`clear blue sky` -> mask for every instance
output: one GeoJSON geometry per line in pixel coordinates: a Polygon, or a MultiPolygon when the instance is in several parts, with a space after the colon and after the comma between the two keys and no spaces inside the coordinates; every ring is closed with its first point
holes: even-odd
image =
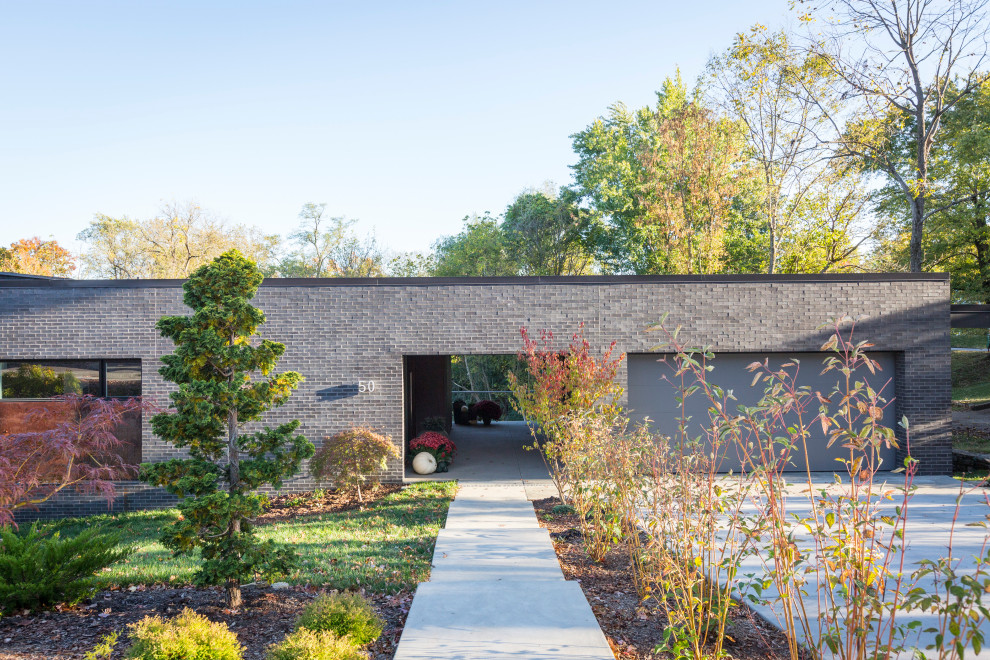
{"type": "Polygon", "coordinates": [[[43,1],[0,3],[0,245],[30,235],[51,236],[76,250],[75,236],[98,213],[147,218],[164,202],[192,200],[232,222],[256,225],[273,234],[292,231],[304,202],[327,202],[330,214],[357,218],[359,232],[374,230],[382,243],[394,250],[426,250],[440,235],[458,232],[465,214],[502,211],[518,192],[549,180],[565,185],[574,159],[569,135],[585,127],[617,100],[637,107],[651,102],[660,82],[679,65],[687,82],[698,76],[710,55],[728,46],[734,34],[757,22],[777,27],[787,20],[787,0],[672,2],[259,2],[43,1]]]}

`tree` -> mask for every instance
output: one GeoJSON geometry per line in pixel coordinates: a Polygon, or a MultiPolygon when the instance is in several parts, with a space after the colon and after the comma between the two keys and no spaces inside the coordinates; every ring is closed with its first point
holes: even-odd
{"type": "Polygon", "coordinates": [[[738,124],[715,115],[696,92],[691,97],[679,76],[666,80],[657,95],[657,106],[642,108],[633,113],[620,103],[611,107],[608,115],[571,137],[580,161],[573,167],[578,188],[597,213],[585,231],[586,241],[606,271],[651,274],[686,272],[702,273],[741,270],[740,263],[750,264],[749,240],[760,232],[749,209],[752,186],[750,172],[742,165],[744,144],[738,124]],[[747,254],[744,260],[737,260],[729,250],[739,247],[747,254]]]}
{"type": "Polygon", "coordinates": [[[744,146],[737,124],[719,118],[695,101],[683,105],[657,125],[657,148],[645,150],[640,156],[646,176],[641,205],[644,212],[640,225],[663,260],[666,272],[704,274],[721,272],[726,264],[726,231],[735,211],[735,200],[743,189],[746,172],[739,167],[744,146]]]}
{"type": "Polygon", "coordinates": [[[558,192],[550,188],[541,191],[531,190],[523,192],[507,207],[501,226],[510,259],[519,264],[522,274],[556,276],[590,274],[593,261],[583,244],[582,230],[588,223],[588,211],[577,206],[577,192],[565,187],[558,192]]]}
{"type": "Polygon", "coordinates": [[[823,273],[841,271],[860,270],[862,266],[861,246],[866,242],[877,238],[877,231],[866,227],[873,196],[866,187],[861,176],[834,170],[839,168],[828,167],[821,175],[818,185],[806,191],[779,239],[778,250],[779,254],[778,273],[823,273]]]}
{"type": "Polygon", "coordinates": [[[964,98],[945,115],[944,130],[933,149],[933,173],[944,198],[959,201],[930,218],[931,231],[927,250],[931,251],[936,268],[944,264],[951,275],[953,296],[962,302],[977,301],[990,304],[990,84],[985,82],[975,93],[964,98]]]}
{"type": "Polygon", "coordinates": [[[167,203],[156,216],[142,222],[125,217],[117,218],[99,214],[77,238],[88,245],[81,259],[85,271],[89,276],[115,279],[126,278],[185,278],[193,271],[228,250],[237,249],[272,272],[280,240],[277,235],[264,235],[256,228],[228,224],[192,202],[181,204],[167,203]]]}
{"type": "MultiPolygon", "coordinates": [[[[835,99],[830,93],[829,68],[821,56],[800,51],[786,31],[771,32],[761,25],[755,25],[749,32],[737,35],[733,44],[724,54],[711,60],[708,66],[718,101],[728,115],[738,120],[744,128],[749,155],[761,180],[759,213],[767,228],[767,272],[772,274],[777,271],[783,256],[780,251],[790,236],[790,230],[806,212],[809,197],[816,194],[825,183],[842,183],[829,174],[833,171],[826,164],[826,149],[821,137],[830,129],[823,109],[835,111],[835,99]]],[[[794,254],[790,260],[800,259],[802,255],[794,254]]]]}
{"type": "Polygon", "coordinates": [[[444,277],[479,277],[512,276],[519,274],[519,265],[511,258],[507,239],[497,219],[486,212],[483,216],[467,216],[463,219],[464,228],[459,234],[441,238],[434,245],[436,260],[434,275],[444,277]]]}
{"type": "Polygon", "coordinates": [[[391,277],[424,277],[431,276],[436,268],[436,260],[433,254],[425,254],[418,252],[405,252],[396,254],[389,258],[386,267],[386,274],[391,277]]]}
{"type": "Polygon", "coordinates": [[[579,161],[572,166],[576,183],[581,194],[599,214],[587,230],[588,243],[607,272],[631,272],[642,274],[663,272],[662,266],[650,258],[653,253],[639,225],[644,213],[641,204],[643,197],[641,193],[646,179],[640,156],[651,145],[657,118],[666,115],[685,102],[686,92],[680,82],[667,79],[657,95],[657,106],[653,109],[646,107],[632,113],[623,103],[612,104],[606,117],[600,117],[585,129],[571,136],[579,161]]]}
{"type": "MultiPolygon", "coordinates": [[[[985,9],[989,0],[832,0],[818,12],[835,11],[835,16],[828,16],[821,38],[815,36],[814,52],[822,56],[840,85],[841,94],[847,101],[840,115],[828,113],[835,127],[846,124],[837,143],[839,155],[859,159],[889,176],[905,199],[910,212],[909,270],[920,273],[924,264],[923,236],[927,220],[961,200],[944,200],[931,209],[932,190],[930,176],[931,152],[947,112],[973,92],[985,76],[978,71],[987,53],[988,20],[985,9]],[[903,131],[910,123],[914,147],[910,153],[888,148],[893,136],[903,131]]],[[[812,15],[802,17],[810,22],[812,15]]]]}
{"type": "Polygon", "coordinates": [[[156,323],[161,335],[175,342],[175,352],[162,358],[164,365],[158,372],[178,388],[169,396],[175,410],[153,416],[151,423],[157,437],[187,451],[189,457],[141,466],[141,478],[180,497],[180,518],[163,534],[162,543],[179,555],[200,547],[204,561],[195,578],[198,584],[225,584],[228,605],[235,608],[241,604],[240,585],[244,577],[258,573],[267,576],[286,573],[295,563],[292,551],[256,539],[251,522],[265,507],[267,496],[254,491],[264,486],[280,488],[284,479],[295,474],[303,460],[313,455],[313,445],[302,435],[294,435],[300,421],[294,420],[248,433],[243,425],[259,420],[269,409],[284,404],[303,377],[295,372],[273,373],[286,345],[265,339],[252,341],[265,318],[263,312],[250,304],[264,276],[255,264],[233,249],[193,272],[183,286],[185,304],[193,310],[193,316],[164,316],[156,323]]]}
{"type": "MultiPolygon", "coordinates": [[[[990,84],[983,84],[972,94],[962,99],[944,115],[941,129],[932,146],[930,164],[930,195],[937,205],[942,200],[956,201],[927,219],[927,231],[923,238],[924,268],[950,272],[953,298],[961,302],[990,302],[990,84]]],[[[882,268],[903,269],[909,264],[911,227],[907,201],[895,183],[890,182],[879,191],[878,215],[883,218],[884,238],[874,257],[882,268]]],[[[890,141],[890,149],[909,153],[914,151],[914,133],[910,118],[904,121],[905,129],[890,141]]]]}
{"type": "Polygon", "coordinates": [[[0,248],[0,271],[14,272],[35,275],[55,277],[69,277],[76,267],[72,254],[67,250],[59,245],[55,239],[44,241],[36,236],[31,238],[18,240],[12,243],[9,248],[0,248]]]}
{"type": "Polygon", "coordinates": [[[139,400],[100,399],[89,396],[70,394],[61,396],[32,412],[32,424],[42,430],[0,435],[0,527],[13,524],[15,510],[42,504],[64,489],[73,488],[86,492],[102,494],[110,503],[115,495],[114,480],[131,478],[136,472],[136,466],[125,464],[119,451],[123,443],[114,434],[126,415],[141,409],[142,405],[139,400]]]}
{"type": "Polygon", "coordinates": [[[326,204],[306,203],[300,213],[301,225],[290,237],[297,243],[300,249],[283,260],[281,267],[283,275],[294,277],[383,277],[385,256],[373,235],[362,240],[354,234],[352,228],[356,220],[339,217],[325,217],[326,204]]]}
{"type": "Polygon", "coordinates": [[[135,279],[149,277],[155,270],[143,239],[141,224],[126,217],[114,218],[98,213],[87,229],[79,233],[77,239],[88,244],[88,248],[81,257],[84,272],[93,277],[115,279],[135,279]]]}
{"type": "Polygon", "coordinates": [[[3,374],[2,385],[2,398],[46,398],[52,393],[59,395],[82,393],[82,385],[77,377],[71,372],[57,373],[53,368],[37,364],[20,364],[15,371],[9,371],[3,374]]]}

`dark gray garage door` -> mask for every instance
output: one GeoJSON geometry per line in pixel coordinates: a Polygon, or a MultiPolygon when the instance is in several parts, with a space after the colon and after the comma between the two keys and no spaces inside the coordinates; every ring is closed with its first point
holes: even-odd
{"type": "MultiPolygon", "coordinates": [[[[658,355],[634,354],[628,356],[628,404],[632,418],[637,422],[648,416],[657,431],[669,435],[675,434],[680,413],[676,399],[678,392],[661,377],[673,374],[670,364],[658,362],[658,355]]],[[[762,395],[762,384],[750,387],[754,375],[744,368],[754,361],[762,361],[767,355],[754,353],[722,353],[715,356],[713,371],[709,372],[709,381],[733,392],[739,405],[754,405],[762,395]]],[[[825,354],[818,353],[770,354],[770,367],[775,368],[795,357],[801,361],[799,383],[828,395],[836,385],[841,374],[835,371],[821,374],[825,354]]],[[[844,469],[835,459],[841,456],[848,456],[848,451],[837,446],[826,448],[826,438],[818,425],[808,442],[810,468],[815,471],[832,471],[844,469]]],[[[864,369],[855,375],[877,389],[886,384],[883,393],[888,402],[894,399],[894,361],[892,353],[875,353],[870,356],[879,363],[882,369],[874,376],[864,369]]],[[[708,405],[703,393],[699,392],[688,399],[687,413],[692,417],[692,435],[700,435],[700,425],[709,419],[707,411],[708,405]]],[[[734,447],[724,455],[723,471],[740,469],[741,461],[734,447]]],[[[883,469],[894,469],[895,449],[883,451],[883,469]]],[[[887,408],[883,422],[892,427],[896,422],[893,403],[887,408]]],[[[794,460],[789,468],[793,470],[805,470],[804,461],[794,460]]],[[[817,414],[818,410],[814,405],[811,415],[817,414]]]]}

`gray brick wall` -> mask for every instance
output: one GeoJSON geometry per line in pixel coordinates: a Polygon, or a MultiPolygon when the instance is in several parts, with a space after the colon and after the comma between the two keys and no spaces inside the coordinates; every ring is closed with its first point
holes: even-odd
{"type": "MultiPolygon", "coordinates": [[[[269,415],[269,423],[298,417],[302,432],[318,444],[325,436],[359,423],[382,428],[400,444],[404,436],[402,355],[516,353],[520,347],[519,328],[550,329],[564,343],[581,321],[597,351],[615,340],[621,352],[650,353],[658,340],[643,329],[669,311],[668,323],[682,326],[685,340],[711,345],[716,352],[817,351],[829,334],[818,326],[836,315],[863,316],[856,335],[872,340],[877,350],[896,352],[896,414],[911,419],[913,451],[926,474],[950,472],[949,283],[943,275],[865,276],[789,276],[550,278],[507,278],[500,280],[268,280],[255,300],[268,316],[262,336],[288,344],[280,369],[299,371],[307,378],[288,404],[269,415]],[[344,398],[326,397],[320,391],[356,383],[359,379],[376,381],[376,392],[344,398]]],[[[179,282],[139,281],[131,282],[0,282],[0,359],[141,358],[146,396],[165,404],[169,387],[157,373],[158,358],[172,348],[153,328],[160,315],[186,313],[179,282]]],[[[155,438],[144,420],[143,460],[155,461],[178,455],[177,451],[155,438]]],[[[286,485],[290,490],[309,490],[316,484],[301,476],[286,485]]],[[[404,474],[401,460],[387,469],[385,479],[399,481],[404,474]]]]}

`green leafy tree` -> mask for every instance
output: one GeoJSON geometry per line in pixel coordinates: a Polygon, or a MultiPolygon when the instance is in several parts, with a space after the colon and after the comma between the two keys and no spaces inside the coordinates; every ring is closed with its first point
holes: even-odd
{"type": "Polygon", "coordinates": [[[68,371],[61,373],[56,372],[53,368],[35,364],[23,364],[18,366],[16,371],[4,374],[3,381],[3,398],[46,398],[57,395],[82,393],[82,385],[76,376],[68,371]]]}
{"type": "Polygon", "coordinates": [[[391,277],[428,277],[436,270],[436,259],[432,253],[425,254],[418,252],[403,252],[393,255],[386,264],[386,274],[391,277]]]}
{"type": "MultiPolygon", "coordinates": [[[[771,31],[757,24],[747,33],[739,33],[728,50],[710,61],[708,67],[713,84],[711,90],[715,102],[742,126],[748,149],[747,156],[758,180],[759,218],[766,227],[767,273],[785,272],[799,262],[816,271],[822,271],[820,264],[829,263],[828,250],[820,250],[810,261],[804,248],[815,245],[814,239],[834,234],[837,226],[835,214],[825,213],[821,206],[826,199],[845,192],[833,189],[844,186],[846,178],[855,179],[856,170],[834,168],[828,164],[827,148],[822,136],[832,133],[827,111],[836,110],[838,100],[833,90],[830,68],[823,57],[801,50],[787,31],[771,31]],[[819,218],[830,222],[813,222],[819,218]]],[[[849,210],[857,207],[845,203],[840,218],[847,218],[849,210]]],[[[831,241],[832,255],[842,252],[831,241]]]]}
{"type": "MultiPolygon", "coordinates": [[[[963,302],[990,302],[990,84],[984,83],[972,94],[962,99],[944,114],[941,128],[930,151],[928,199],[941,209],[927,219],[922,244],[922,269],[950,272],[954,299],[963,302]]],[[[879,191],[877,210],[882,222],[884,237],[874,257],[877,268],[900,270],[909,268],[911,255],[912,216],[908,204],[896,183],[890,182],[879,191]]],[[[913,117],[908,116],[888,120],[892,124],[899,124],[902,128],[887,139],[886,147],[892,159],[902,158],[916,151],[913,117]]]]}
{"type": "Polygon", "coordinates": [[[302,222],[296,231],[289,236],[299,248],[282,259],[279,268],[282,275],[288,277],[376,277],[385,275],[386,257],[373,235],[360,238],[352,229],[358,220],[341,217],[326,217],[326,203],[306,203],[298,215],[302,222]]]}
{"type": "Polygon", "coordinates": [[[866,241],[875,239],[879,236],[869,212],[873,201],[873,193],[861,173],[843,163],[834,163],[821,173],[817,185],[804,192],[800,202],[795,207],[787,225],[779,235],[777,273],[823,273],[861,270],[863,258],[861,247],[866,241]]]}
{"type": "Polygon", "coordinates": [[[737,272],[752,269],[752,240],[764,232],[755,222],[752,172],[745,165],[745,143],[739,123],[717,116],[697,92],[690,95],[680,76],[666,80],[657,95],[657,105],[632,112],[620,103],[612,106],[607,117],[599,118],[583,131],[571,136],[579,161],[572,167],[579,190],[595,211],[584,233],[587,244],[606,272],[643,274],[737,272]]]}
{"type": "Polygon", "coordinates": [[[483,216],[469,216],[464,218],[464,228],[458,235],[442,237],[434,246],[436,262],[434,274],[441,277],[504,276],[519,275],[519,266],[511,257],[507,238],[497,219],[486,212],[483,216]]]}
{"type": "Polygon", "coordinates": [[[934,201],[938,194],[932,178],[932,152],[947,114],[982,84],[987,75],[979,70],[986,62],[990,37],[986,0],[836,0],[816,4],[800,18],[808,24],[813,51],[829,66],[844,102],[836,112],[826,111],[834,125],[842,125],[846,118],[853,117],[835,144],[839,155],[866,161],[874,170],[887,176],[901,194],[910,216],[909,267],[913,273],[924,270],[924,228],[932,218],[959,200],[934,201]],[[910,151],[886,148],[889,139],[896,137],[909,127],[913,146],[910,151]]]}
{"type": "Polygon", "coordinates": [[[953,294],[960,301],[990,303],[990,82],[985,82],[975,93],[963,99],[946,114],[942,135],[934,150],[934,174],[945,197],[957,202],[931,218],[928,228],[930,251],[946,264],[945,268],[951,273],[953,294]]]}
{"type": "Polygon", "coordinates": [[[518,263],[523,274],[552,276],[581,275],[591,273],[593,261],[583,244],[582,229],[589,224],[589,211],[578,206],[578,193],[565,187],[558,192],[552,189],[524,191],[507,207],[501,226],[511,259],[518,263]]]}
{"type": "Polygon", "coordinates": [[[315,447],[304,437],[296,434],[298,419],[249,433],[243,425],[260,419],[265,412],[284,403],[303,378],[296,372],[273,373],[286,345],[265,339],[251,341],[266,316],[250,303],[264,277],[256,265],[234,249],[195,271],[184,285],[184,303],[193,310],[192,316],[165,316],[156,323],[160,333],[175,343],[175,353],[164,356],[160,375],[179,386],[170,396],[174,409],[151,418],[155,435],[188,452],[188,458],[142,465],[142,479],[180,497],[180,517],[164,534],[161,541],[178,555],[200,548],[204,562],[194,578],[198,584],[225,584],[228,605],[235,608],[241,604],[240,584],[246,576],[286,574],[296,562],[291,550],[257,540],[250,521],[263,511],[268,497],[254,491],[264,486],[281,487],[283,479],[297,473],[303,460],[312,456],[315,447]]]}
{"type": "Polygon", "coordinates": [[[640,155],[650,148],[655,138],[657,121],[671,114],[687,102],[687,92],[678,76],[675,80],[666,80],[657,95],[656,108],[645,107],[633,112],[620,102],[610,106],[607,116],[600,117],[585,129],[571,136],[574,150],[579,158],[573,168],[575,180],[582,195],[600,215],[587,232],[589,244],[607,272],[663,273],[663,266],[650,257],[655,253],[650,248],[648,234],[640,226],[645,213],[642,202],[644,198],[643,191],[648,181],[640,155]]]}

